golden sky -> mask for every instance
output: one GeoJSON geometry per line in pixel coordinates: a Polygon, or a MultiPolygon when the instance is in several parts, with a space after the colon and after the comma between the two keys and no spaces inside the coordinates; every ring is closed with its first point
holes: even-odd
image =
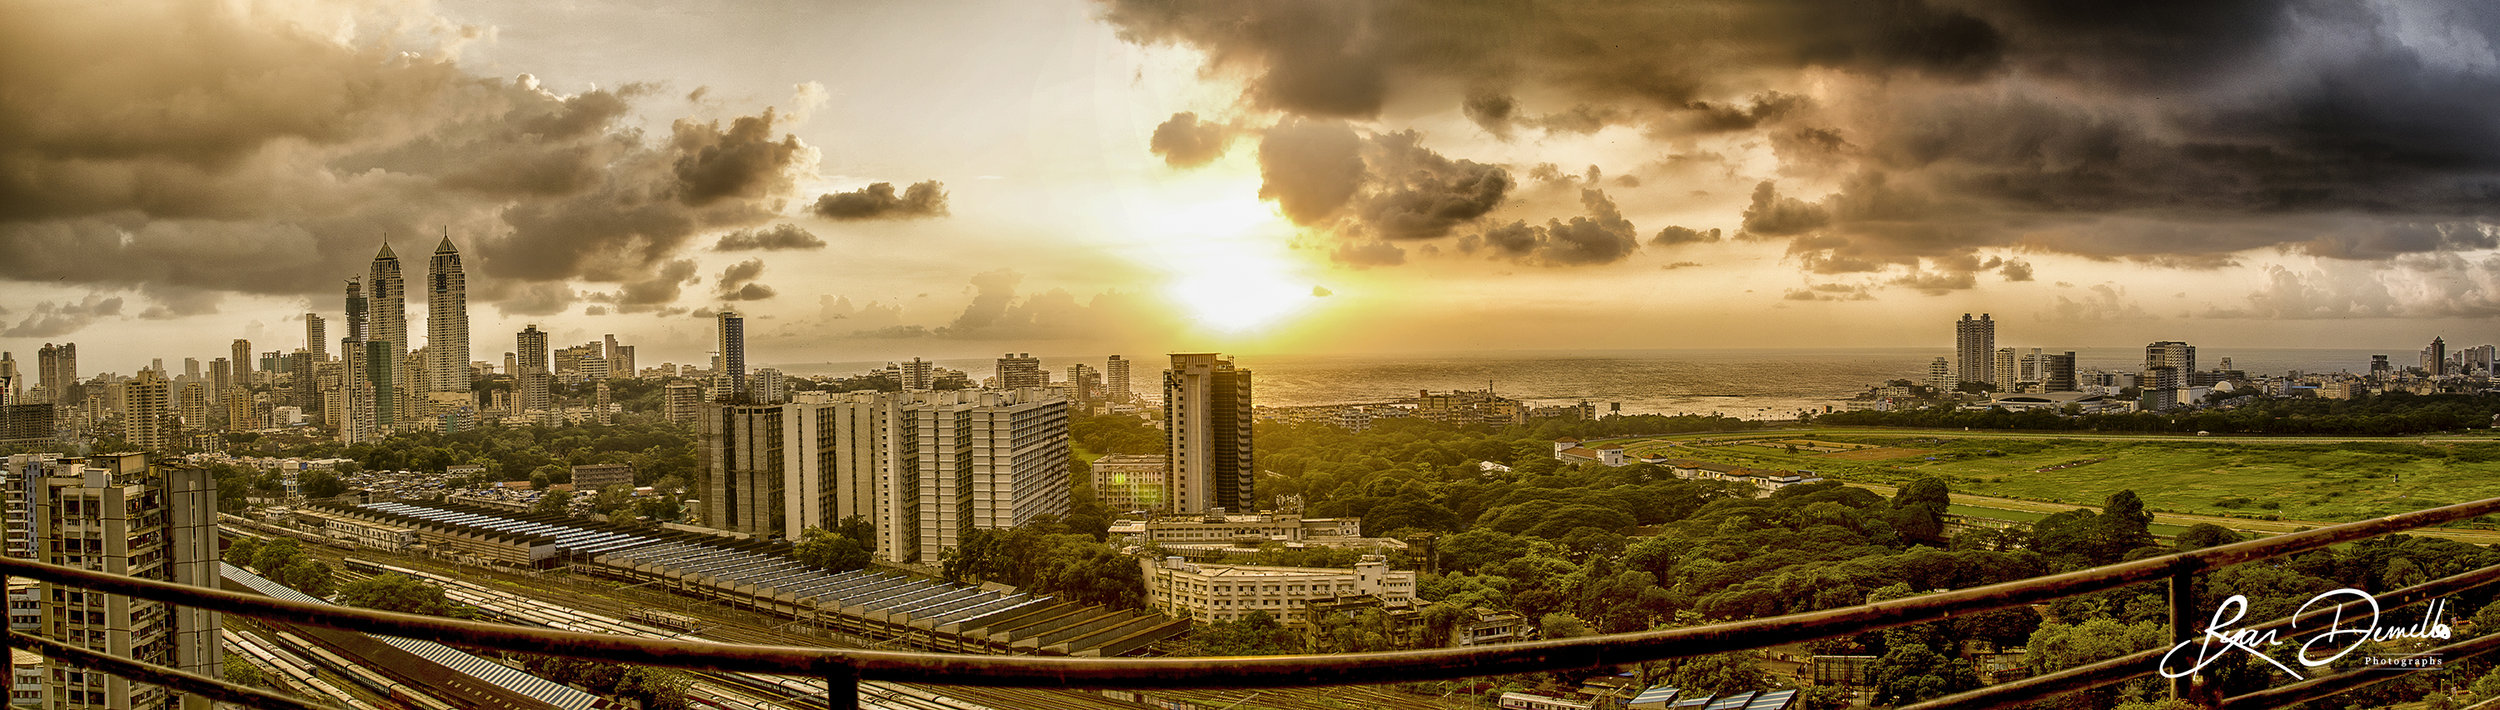
{"type": "Polygon", "coordinates": [[[2483,2],[2154,2],[1778,1],[1441,3],[1418,0],[510,3],[473,1],[91,3],[36,0],[0,36],[0,346],[27,362],[41,342],[79,341],[86,371],[133,371],[151,357],[212,359],[240,336],[264,351],[302,346],[302,312],[338,319],[339,293],[387,236],[413,278],[445,229],[467,256],[475,359],[495,361],[527,323],[571,344],[615,332],[651,363],[701,359],[716,308],[747,313],[753,363],[975,356],[1010,351],[1055,355],[1783,347],[1946,347],[1962,312],[1994,312],[2001,344],[2064,348],[2182,339],[2217,345],[2411,348],[2435,335],[2475,344],[2500,308],[2500,120],[2500,11],[2483,2]]]}

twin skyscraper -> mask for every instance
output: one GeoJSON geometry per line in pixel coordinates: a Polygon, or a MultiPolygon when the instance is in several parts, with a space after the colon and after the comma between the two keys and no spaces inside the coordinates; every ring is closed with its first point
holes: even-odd
{"type": "Polygon", "coordinates": [[[347,443],[374,440],[406,426],[416,416],[441,416],[441,410],[473,405],[465,273],[460,255],[446,233],[429,259],[428,272],[421,286],[427,299],[427,344],[411,352],[408,336],[405,284],[399,260],[386,241],[373,260],[365,284],[349,278],[345,287],[346,331],[341,339],[343,362],[339,403],[346,408],[341,420],[341,439],[347,443]]]}

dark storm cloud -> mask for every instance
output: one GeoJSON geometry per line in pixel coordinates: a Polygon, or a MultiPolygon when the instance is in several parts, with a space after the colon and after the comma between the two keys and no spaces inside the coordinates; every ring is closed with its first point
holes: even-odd
{"type": "MultiPolygon", "coordinates": [[[[1424,135],[1411,131],[1363,135],[1341,122],[1292,120],[1267,128],[1259,146],[1263,199],[1272,200],[1294,223],[1352,240],[1424,240],[1449,236],[1457,227],[1478,221],[1505,203],[1515,184],[1506,168],[1463,159],[1452,159],[1422,145],[1424,135]]],[[[1389,252],[1375,245],[1347,249],[1340,258],[1348,263],[1389,266],[1389,252]]]]}
{"type": "Polygon", "coordinates": [[[34,305],[27,316],[14,325],[0,331],[0,336],[34,338],[55,337],[74,333],[97,319],[122,315],[123,299],[118,296],[107,297],[96,294],[90,294],[80,301],[41,302],[34,305]]]}
{"type": "Polygon", "coordinates": [[[796,225],[784,223],[758,229],[739,230],[723,235],[712,248],[716,251],[777,250],[806,250],[821,249],[827,246],[826,242],[807,230],[796,225]]]}
{"type": "Polygon", "coordinates": [[[1722,230],[1714,228],[1705,231],[1679,226],[1669,226],[1661,229],[1649,242],[1650,245],[1659,247],[1695,243],[1708,243],[1720,241],[1722,237],[1722,230]]]}
{"type": "Polygon", "coordinates": [[[1769,237],[1797,235],[1817,230],[1828,224],[1831,218],[1823,207],[1791,197],[1781,197],[1772,181],[1762,181],[1753,191],[1750,205],[1743,213],[1743,230],[1739,235],[1769,237]]]}
{"type": "MultiPolygon", "coordinates": [[[[1752,70],[1834,67],[1867,71],[1902,70],[1961,78],[1984,73],[2001,65],[2002,39],[1994,27],[1966,13],[1919,0],[1873,3],[1838,0],[1795,2],[1524,2],[1451,4],[1421,0],[1234,2],[1154,0],[1107,0],[1104,17],[1133,43],[1186,45],[1206,53],[1208,71],[1245,78],[1253,98],[1268,108],[1309,116],[1368,117],[1376,114],[1400,85],[1446,80],[1473,86],[1477,97],[1502,96],[1510,84],[1531,80],[1604,104],[1641,103],[1669,111],[1688,111],[1692,102],[1723,94],[1752,70]]],[[[1480,125],[1501,125],[1494,101],[1473,102],[1480,125]]]]}
{"type": "Polygon", "coordinates": [[[1455,226],[1478,219],[1500,205],[1513,184],[1507,172],[1500,167],[1466,160],[1452,160],[1420,146],[1421,134],[1410,131],[1377,136],[1372,142],[1370,166],[1378,175],[1376,190],[1366,197],[1360,211],[1362,220],[1379,236],[1391,239],[1435,238],[1447,235],[1455,226]]]}
{"type": "Polygon", "coordinates": [[[1510,137],[1516,117],[1517,105],[1514,98],[1505,94],[1490,92],[1477,92],[1467,96],[1462,105],[1462,112],[1469,119],[1495,136],[1506,139],[1510,137]]]}
{"type": "MultiPolygon", "coordinates": [[[[629,125],[634,101],[653,92],[643,83],[560,95],[525,75],[503,80],[469,75],[439,48],[444,38],[474,37],[482,32],[413,12],[364,25],[353,43],[309,32],[282,8],[251,15],[216,6],[178,3],[141,10],[64,3],[25,7],[0,26],[0,81],[13,98],[0,104],[0,280],[330,297],[340,277],[360,273],[385,235],[431,235],[444,226],[470,259],[474,292],[482,303],[516,297],[521,311],[542,311],[558,290],[534,286],[559,280],[647,283],[698,233],[762,225],[792,196],[793,179],[814,170],[815,150],[780,131],[783,120],[770,110],[720,123],[679,120],[657,141],[629,125]]],[[[433,237],[398,244],[422,253],[433,237]]],[[[157,316],[182,315],[177,308],[151,308],[157,316]]]]}
{"type": "Polygon", "coordinates": [[[1296,0],[1285,2],[1247,4],[1174,2],[1123,2],[1111,4],[1106,14],[1125,38],[1138,43],[1188,43],[1208,52],[1210,69],[1255,73],[1250,97],[1264,105],[1313,116],[1366,117],[1378,111],[1388,90],[1387,70],[1395,58],[1385,55],[1376,35],[1377,8],[1369,4],[1296,0]]]}
{"type": "Polygon", "coordinates": [[[910,185],[898,195],[892,183],[880,182],[849,192],[823,194],[810,208],[818,216],[840,221],[887,219],[912,219],[944,216],[948,214],[947,197],[940,182],[932,180],[910,185]]]}
{"type": "Polygon", "coordinates": [[[784,134],[778,141],[773,139],[774,110],[767,109],[760,116],[737,117],[725,131],[715,122],[703,123],[681,120],[674,127],[671,145],[676,157],[671,171],[678,181],[677,197],[686,205],[700,207],[731,197],[752,199],[778,193],[774,181],[782,176],[805,147],[793,136],[784,134]]]}
{"type": "MultiPolygon", "coordinates": [[[[1798,265],[1822,273],[1888,270],[1911,286],[1959,283],[1951,257],[2010,247],[2193,268],[2228,266],[2237,251],[2273,247],[2337,259],[2372,259],[2488,248],[2500,204],[2500,71],[2492,71],[2500,5],[2462,0],[2367,4],[2316,0],[1909,2],[1705,0],[1671,5],[1634,0],[1447,4],[1410,0],[1222,2],[1103,0],[1104,17],[1132,42],[1190,47],[1204,53],[1207,73],[1244,81],[1258,104],[1289,116],[1386,118],[1383,107],[1449,106],[1499,138],[1529,127],[1558,132],[1638,121],[1661,152],[1690,153],[1689,140],[1717,134],[1764,139],[1780,162],[1774,172],[1795,195],[1761,188],[1744,216],[1743,236],[1786,240],[1798,265]],[[1330,92],[1301,92],[1320,76],[1340,77],[1330,92]]],[[[1481,247],[1519,230],[1480,233],[1481,247]]],[[[1997,266],[2000,276],[2021,281],[2025,269],[1997,266]]]]}
{"type": "Polygon", "coordinates": [[[1150,147],[1153,153],[1164,158],[1167,164],[1176,168],[1190,168],[1204,165],[1223,155],[1233,137],[1233,128],[1222,124],[1202,121],[1192,112],[1175,113],[1171,118],[1156,128],[1150,139],[1150,147]]]}
{"type": "Polygon", "coordinates": [[[504,297],[496,302],[497,310],[505,315],[546,316],[566,311],[582,297],[573,289],[557,282],[542,282],[520,287],[515,294],[504,297]]]}
{"type": "Polygon", "coordinates": [[[589,294],[589,299],[612,305],[616,313],[666,312],[679,298],[685,286],[696,284],[700,281],[697,264],[688,258],[666,262],[647,278],[625,282],[617,292],[589,294]]]}
{"type": "Polygon", "coordinates": [[[717,279],[717,298],[724,301],[751,301],[769,299],[775,295],[775,291],[767,285],[755,282],[763,272],[765,265],[761,259],[750,259],[728,266],[717,279]]]}
{"type": "Polygon", "coordinates": [[[1262,180],[1260,198],[1275,201],[1287,217],[1298,224],[1313,225],[1332,217],[1362,186],[1367,173],[1362,155],[1363,141],[1348,125],[1333,121],[1288,121],[1266,129],[1258,149],[1262,180]]]}
{"type": "Polygon", "coordinates": [[[1636,229],[1620,212],[1615,203],[1600,190],[1589,189],[1582,192],[1582,205],[1590,214],[1571,218],[1568,222],[1554,219],[1541,226],[1528,224],[1524,220],[1494,227],[1462,243],[1462,250],[1486,249],[1497,257],[1524,263],[1553,267],[1600,265],[1622,261],[1639,248],[1636,229]]]}

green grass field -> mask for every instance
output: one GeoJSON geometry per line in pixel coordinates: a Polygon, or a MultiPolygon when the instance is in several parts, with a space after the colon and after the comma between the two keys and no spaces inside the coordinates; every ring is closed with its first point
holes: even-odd
{"type": "Polygon", "coordinates": [[[2500,495],[2500,443],[2399,440],[2344,443],[2278,443],[2254,441],[2104,440],[1956,436],[1946,433],[1883,434],[1818,432],[1817,440],[1883,444],[1888,450],[1825,454],[1800,450],[1793,453],[1776,444],[1674,445],[1685,437],[1626,442],[1628,453],[1662,455],[1777,469],[1814,470],[1831,479],[1893,484],[1927,476],[1947,477],[1955,492],[2075,504],[2097,504],[2118,490],[2134,490],[2152,508],[2176,512],[2243,516],[2272,515],[2299,520],[2350,521],[2500,495]],[[1913,452],[1906,458],[1872,459],[1913,452]],[[2041,469],[2089,461],[2057,470],[2041,469]]]}

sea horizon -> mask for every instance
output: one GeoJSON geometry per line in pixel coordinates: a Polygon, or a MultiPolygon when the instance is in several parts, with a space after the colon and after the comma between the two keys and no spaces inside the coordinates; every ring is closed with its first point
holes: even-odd
{"type": "MultiPolygon", "coordinates": [[[[1923,381],[1931,358],[1953,356],[1949,349],[1900,347],[1892,348],[1734,348],[1482,351],[1438,354],[1341,354],[1240,356],[1235,360],[1255,373],[1254,401],[1261,406],[1307,406],[1394,401],[1424,391],[1485,390],[1540,406],[1589,402],[1600,410],[1636,414],[1716,414],[1752,418],[1789,416],[1800,410],[1817,411],[1893,379],[1923,381]]],[[[2228,357],[2233,368],[2255,375],[2281,375],[2291,372],[2366,371],[2371,354],[2386,354],[2400,367],[2411,359],[2383,351],[2347,348],[2199,348],[2198,368],[2215,369],[2228,357]]],[[[2141,346],[2076,348],[2079,370],[2132,371],[2141,364],[2141,346]]],[[[801,376],[852,376],[885,366],[886,361],[765,364],[801,376]]],[[[1160,357],[1134,359],[1133,385],[1143,398],[1156,399],[1152,383],[1163,362],[1160,357]]],[[[930,360],[941,367],[966,371],[976,380],[991,375],[996,358],[945,358],[930,360]]],[[[1038,356],[1055,380],[1064,380],[1072,363],[1101,368],[1104,358],[1038,356]]]]}

